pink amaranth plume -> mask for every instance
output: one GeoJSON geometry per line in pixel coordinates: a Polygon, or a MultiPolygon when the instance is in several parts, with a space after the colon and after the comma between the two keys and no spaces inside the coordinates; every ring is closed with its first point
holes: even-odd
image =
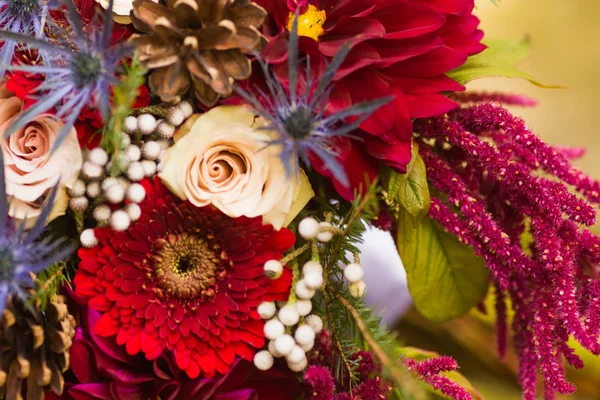
{"type": "Polygon", "coordinates": [[[334,381],[328,369],[320,366],[309,366],[304,375],[304,383],[308,386],[308,390],[306,392],[306,398],[314,400],[329,400],[333,398],[335,385],[334,386],[334,381]]]}
{"type": "Polygon", "coordinates": [[[540,103],[537,100],[523,95],[518,95],[495,92],[487,93],[489,92],[459,92],[453,94],[451,98],[461,104],[486,103],[497,103],[510,106],[535,107],[540,103]]]}
{"type": "Polygon", "coordinates": [[[458,367],[458,363],[452,357],[444,356],[438,357],[422,361],[418,361],[411,359],[405,359],[404,362],[408,369],[415,372],[427,383],[434,388],[441,391],[444,394],[457,400],[471,400],[472,396],[467,390],[445,376],[441,375],[442,372],[455,371],[458,367]]]}
{"type": "MultiPolygon", "coordinates": [[[[448,232],[456,236],[486,261],[496,288],[497,340],[499,354],[503,356],[506,345],[506,306],[504,297],[508,295],[515,313],[512,326],[513,340],[519,359],[519,378],[525,400],[535,400],[537,372],[544,378],[545,398],[554,398],[557,393],[572,393],[576,388],[565,378],[564,361],[580,369],[582,361],[567,344],[571,336],[593,354],[600,354],[598,339],[600,332],[600,238],[581,227],[595,224],[596,206],[600,204],[600,183],[583,174],[567,160],[581,154],[550,146],[534,135],[522,121],[503,108],[493,104],[481,104],[455,110],[447,116],[415,121],[415,131],[420,153],[427,166],[428,179],[434,189],[429,215],[448,232]],[[527,249],[521,248],[522,234],[528,234],[530,243],[527,249]],[[574,191],[581,193],[585,198],[574,195],[574,191]]],[[[491,100],[490,95],[471,97],[472,102],[491,100]]]]}

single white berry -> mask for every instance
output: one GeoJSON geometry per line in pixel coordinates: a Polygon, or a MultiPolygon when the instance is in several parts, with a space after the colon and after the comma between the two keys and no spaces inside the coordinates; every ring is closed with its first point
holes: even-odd
{"type": "Polygon", "coordinates": [[[94,182],[90,182],[87,186],[86,191],[87,196],[93,199],[94,199],[100,195],[101,191],[101,187],[99,182],[95,181],[94,182]]]}
{"type": "Polygon", "coordinates": [[[323,322],[321,318],[316,314],[312,314],[306,317],[306,321],[313,329],[317,334],[320,333],[323,328],[323,322]]]}
{"type": "Polygon", "coordinates": [[[344,275],[347,280],[352,283],[356,282],[361,281],[364,275],[364,273],[363,269],[359,264],[355,263],[351,263],[346,266],[344,270],[344,275]]]}
{"type": "Polygon", "coordinates": [[[87,161],[83,163],[82,170],[83,175],[89,179],[98,179],[102,177],[103,173],[103,169],[99,166],[88,161],[87,161]]]}
{"type": "Polygon", "coordinates": [[[150,160],[142,160],[141,163],[144,170],[144,173],[145,177],[151,177],[155,175],[157,170],[157,166],[155,162],[150,160]]]}
{"type": "Polygon", "coordinates": [[[172,125],[178,127],[176,126],[180,126],[183,123],[185,119],[185,115],[183,111],[180,107],[174,106],[168,110],[167,114],[165,119],[172,125]]]}
{"type": "Polygon", "coordinates": [[[314,342],[316,335],[314,330],[311,325],[304,324],[299,326],[296,330],[294,334],[295,339],[297,343],[301,345],[305,345],[311,342],[314,342]]]}
{"type": "Polygon", "coordinates": [[[271,340],[274,340],[283,335],[285,331],[285,327],[279,320],[275,319],[271,319],[265,323],[264,327],[264,331],[265,337],[271,340]]]}
{"type": "Polygon", "coordinates": [[[160,137],[164,139],[168,139],[172,138],[175,132],[175,127],[168,122],[163,120],[158,125],[156,131],[160,137]]]}
{"type": "Polygon", "coordinates": [[[118,204],[120,203],[124,200],[125,196],[125,189],[117,182],[105,189],[105,194],[108,201],[109,202],[113,204],[118,204]]]}
{"type": "Polygon", "coordinates": [[[300,362],[306,357],[305,353],[300,346],[296,345],[295,345],[290,353],[286,356],[286,360],[290,363],[295,364],[300,362]]]}
{"type": "Polygon", "coordinates": [[[366,290],[366,285],[364,281],[359,281],[357,282],[351,283],[348,288],[351,295],[356,298],[360,298],[361,297],[365,294],[366,290]]]}
{"type": "Polygon", "coordinates": [[[316,236],[317,240],[325,243],[330,241],[333,237],[333,233],[331,230],[332,226],[330,223],[326,222],[320,222],[319,232],[316,236]]]}
{"type": "Polygon", "coordinates": [[[91,248],[96,246],[98,243],[98,241],[96,237],[93,229],[86,229],[80,233],[80,241],[83,247],[87,248],[91,248]]]}
{"type": "Polygon", "coordinates": [[[150,114],[142,114],[137,117],[137,128],[139,132],[143,135],[149,135],[153,133],[156,128],[157,124],[156,120],[154,116],[150,114]]]}
{"type": "Polygon", "coordinates": [[[297,363],[292,363],[288,362],[288,367],[294,372],[302,372],[307,366],[308,362],[306,357],[304,357],[301,362],[297,363]]]}
{"type": "Polygon", "coordinates": [[[274,358],[272,354],[266,350],[262,350],[264,351],[257,352],[254,357],[254,363],[257,368],[262,371],[266,371],[272,368],[274,362],[274,358]]]}
{"type": "Polygon", "coordinates": [[[258,312],[261,318],[266,320],[271,318],[275,315],[276,311],[276,308],[275,303],[271,302],[262,302],[257,308],[257,312],[258,312]]]}
{"type": "Polygon", "coordinates": [[[73,184],[68,190],[68,193],[70,197],[80,197],[85,195],[86,190],[86,186],[83,180],[77,179],[73,184]]]}
{"type": "Polygon", "coordinates": [[[309,300],[297,300],[295,304],[297,310],[299,315],[301,316],[305,316],[309,314],[311,312],[312,308],[312,302],[309,300]]]}
{"type": "Polygon", "coordinates": [[[298,226],[298,231],[301,237],[307,240],[311,240],[315,239],[317,235],[320,231],[320,226],[319,222],[315,219],[311,217],[307,217],[302,220],[301,221],[298,226]]]}
{"type": "Polygon", "coordinates": [[[89,202],[87,198],[85,197],[79,197],[75,198],[71,198],[69,201],[69,208],[75,212],[82,212],[86,210],[88,206],[89,202]]]}
{"type": "Polygon", "coordinates": [[[126,192],[126,198],[130,201],[134,203],[141,203],[144,199],[146,195],[145,189],[144,188],[141,184],[137,183],[132,183],[128,188],[126,192]]]}
{"type": "Polygon", "coordinates": [[[101,167],[105,166],[108,161],[108,155],[104,149],[98,147],[90,151],[88,155],[88,158],[90,162],[101,167]]]}
{"type": "Polygon", "coordinates": [[[100,224],[106,224],[109,220],[111,216],[112,212],[111,208],[107,205],[105,204],[101,204],[103,205],[99,205],[94,209],[93,214],[94,219],[100,224]]]}
{"type": "Polygon", "coordinates": [[[145,175],[145,172],[143,167],[141,163],[136,161],[137,162],[132,162],[129,166],[127,170],[127,176],[131,181],[136,182],[137,182],[143,179],[145,175]]]}
{"type": "Polygon", "coordinates": [[[274,346],[277,351],[284,356],[286,356],[291,353],[295,346],[295,342],[292,336],[287,334],[285,334],[278,337],[274,342],[274,346]]]}
{"type": "Polygon", "coordinates": [[[309,262],[305,263],[302,270],[304,275],[308,274],[312,272],[317,272],[320,274],[324,273],[323,272],[323,268],[321,264],[315,261],[307,261],[309,262]]]}
{"type": "Polygon", "coordinates": [[[300,317],[296,309],[295,305],[286,305],[279,310],[278,317],[283,324],[287,326],[292,326],[298,323],[300,317]]]}
{"type": "Polygon", "coordinates": [[[118,184],[118,182],[117,178],[112,177],[108,177],[104,179],[101,184],[102,189],[105,191],[110,187],[114,185],[118,184]]]}
{"type": "Polygon", "coordinates": [[[283,270],[283,266],[281,262],[277,260],[268,260],[264,265],[264,275],[270,279],[278,279],[282,274],[283,270]]]}
{"type": "Polygon", "coordinates": [[[129,116],[125,118],[124,123],[124,128],[126,133],[131,135],[132,134],[136,133],[136,132],[138,128],[138,121],[136,117],[132,116],[129,116]]]}
{"type": "Polygon", "coordinates": [[[323,278],[322,274],[315,271],[311,272],[307,273],[309,274],[304,275],[303,280],[307,287],[314,290],[318,289],[322,286],[324,281],[323,278]]]}
{"type": "Polygon", "coordinates": [[[184,119],[188,119],[193,113],[193,107],[191,103],[189,102],[184,100],[178,104],[179,109],[183,112],[184,116],[184,119]]]}
{"type": "Polygon", "coordinates": [[[268,345],[268,350],[275,358],[279,358],[284,356],[275,349],[274,341],[270,341],[268,345]]]}
{"type": "Polygon", "coordinates": [[[131,221],[135,222],[136,221],[141,217],[141,213],[142,213],[141,209],[139,205],[134,203],[131,203],[126,205],[125,210],[131,221]]]}
{"type": "Polygon", "coordinates": [[[130,219],[128,215],[125,211],[121,210],[116,210],[118,211],[113,212],[110,218],[110,224],[112,229],[116,231],[120,232],[124,231],[128,229],[130,225],[130,219]]]}
{"type": "Polygon", "coordinates": [[[159,157],[162,149],[161,148],[160,144],[155,141],[148,141],[143,145],[142,149],[142,153],[145,159],[150,160],[157,160],[159,157]]]}
{"type": "Polygon", "coordinates": [[[308,352],[313,349],[315,342],[313,341],[312,342],[302,345],[298,345],[306,352],[308,352]]]}
{"type": "Polygon", "coordinates": [[[301,280],[297,282],[295,289],[295,293],[297,297],[301,299],[310,300],[315,294],[315,290],[308,288],[304,281],[302,280],[301,280]]]}
{"type": "Polygon", "coordinates": [[[139,147],[135,145],[129,145],[125,151],[125,152],[130,160],[131,161],[139,161],[141,157],[141,151],[139,147]]]}

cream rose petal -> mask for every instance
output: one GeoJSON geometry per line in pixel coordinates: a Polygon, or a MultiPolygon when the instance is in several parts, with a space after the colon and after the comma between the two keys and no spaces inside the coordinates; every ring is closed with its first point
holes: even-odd
{"type": "Polygon", "coordinates": [[[256,118],[252,110],[242,106],[220,106],[190,120],[175,136],[175,145],[168,149],[162,160],[163,169],[159,176],[163,181],[178,197],[188,200],[199,207],[210,203],[231,217],[245,216],[250,217],[262,216],[264,223],[272,224],[276,229],[280,229],[295,216],[312,196],[313,192],[304,173],[294,178],[287,177],[285,169],[279,157],[280,149],[274,146],[265,146],[277,133],[258,129],[265,126],[265,121],[256,118]],[[293,208],[294,216],[289,215],[293,208]]]}

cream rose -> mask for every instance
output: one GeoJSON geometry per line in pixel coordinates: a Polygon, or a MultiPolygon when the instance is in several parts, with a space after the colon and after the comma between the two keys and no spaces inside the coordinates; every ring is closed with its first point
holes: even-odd
{"type": "Polygon", "coordinates": [[[176,144],[168,150],[162,158],[163,169],[159,176],[173,193],[197,206],[213,205],[229,216],[263,217],[263,223],[273,225],[276,230],[288,224],[306,204],[314,194],[303,171],[297,176],[288,177],[279,156],[281,149],[276,146],[265,147],[265,142],[272,138],[273,132],[257,129],[264,125],[248,108],[240,106],[221,106],[213,109],[191,121],[175,136],[176,144]]]}
{"type": "MultiPolygon", "coordinates": [[[[60,181],[61,186],[54,204],[50,219],[64,214],[68,201],[64,188],[70,187],[77,177],[82,164],[82,155],[75,129],[71,129],[67,136],[58,148],[51,152],[56,141],[57,137],[64,125],[49,114],[43,114],[34,118],[24,127],[6,139],[2,139],[2,148],[4,159],[6,189],[10,204],[10,216],[19,219],[33,219],[40,215],[42,206],[51,189],[60,181]]],[[[0,90],[0,137],[3,137],[8,128],[22,111],[23,107],[21,100],[14,96],[1,85],[0,90]]]]}
{"type": "MultiPolygon", "coordinates": [[[[113,5],[113,12],[114,16],[113,18],[117,23],[126,24],[130,24],[131,20],[129,17],[130,13],[133,9],[133,4],[134,0],[114,0],[113,5]]],[[[109,0],[95,0],[97,4],[98,2],[104,9],[108,9],[110,4],[109,0]]],[[[158,3],[158,0],[152,0],[153,2],[158,3]]]]}

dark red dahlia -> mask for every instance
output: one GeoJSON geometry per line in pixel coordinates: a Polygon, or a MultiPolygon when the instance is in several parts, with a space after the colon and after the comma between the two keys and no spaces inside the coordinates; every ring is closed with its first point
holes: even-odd
{"type": "MultiPolygon", "coordinates": [[[[354,168],[359,158],[372,158],[379,160],[403,172],[411,157],[412,119],[442,115],[457,105],[445,96],[448,92],[465,90],[463,86],[446,77],[445,73],[463,64],[469,55],[476,54],[486,47],[480,43],[482,32],[477,29],[479,21],[472,13],[474,0],[311,0],[307,1],[255,0],[269,11],[271,19],[265,26],[265,35],[271,40],[263,55],[273,67],[276,75],[284,82],[287,78],[287,42],[291,13],[294,3],[298,4],[302,13],[299,20],[300,50],[310,57],[313,76],[321,74],[325,66],[346,42],[353,48],[333,78],[336,83],[329,101],[329,111],[338,111],[359,102],[394,94],[395,100],[380,109],[361,125],[361,132],[356,133],[365,141],[354,146],[344,160],[351,184],[364,183],[365,170],[375,175],[378,168],[354,168]]],[[[352,188],[342,189],[338,183],[337,188],[345,198],[352,194],[352,188]]],[[[368,166],[373,162],[361,161],[362,165],[368,166]]]]}
{"type": "Polygon", "coordinates": [[[117,233],[107,228],[95,230],[100,244],[95,248],[78,250],[81,261],[74,279],[76,294],[88,300],[89,307],[103,313],[94,330],[100,336],[116,336],[117,343],[125,346],[127,353],[132,355],[143,352],[150,361],[167,352],[172,353],[178,367],[194,378],[200,376],[211,377],[217,372],[226,374],[238,356],[251,361],[257,349],[264,347],[263,321],[255,310],[261,302],[287,300],[291,284],[291,273],[286,269],[280,279],[270,281],[262,274],[265,261],[278,258],[294,244],[294,235],[285,228],[278,231],[262,223],[260,218],[230,218],[211,207],[198,208],[177,198],[157,180],[143,182],[147,194],[142,206],[142,217],[125,232],[117,233]]]}

